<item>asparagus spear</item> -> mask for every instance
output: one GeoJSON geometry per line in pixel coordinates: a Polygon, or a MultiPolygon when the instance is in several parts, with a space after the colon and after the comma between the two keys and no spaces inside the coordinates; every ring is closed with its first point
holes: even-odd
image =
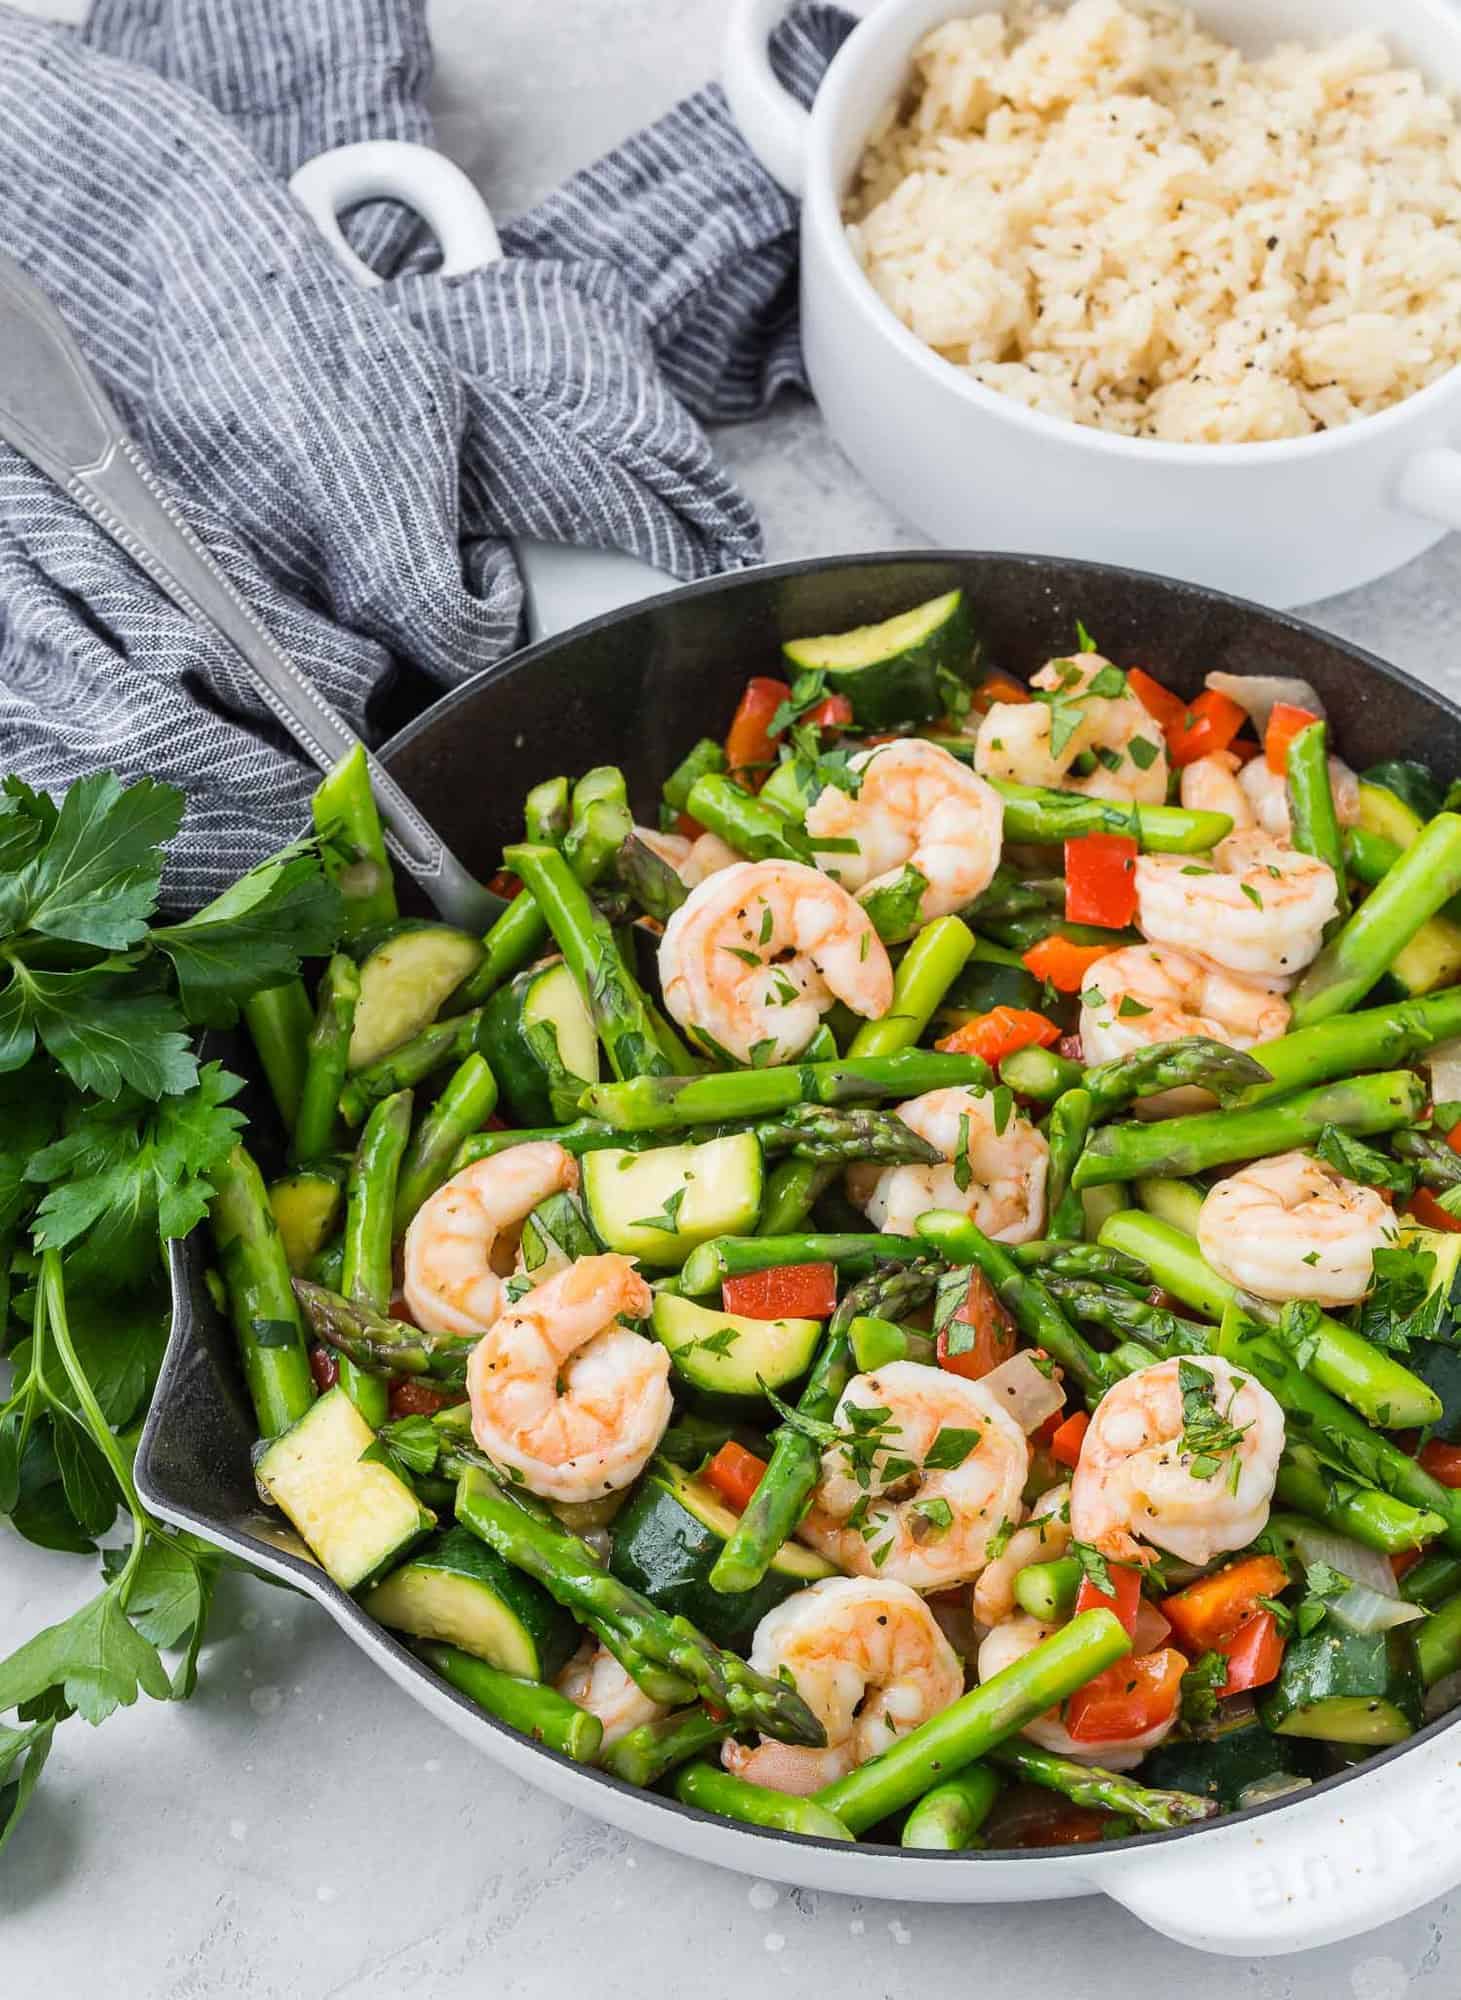
{"type": "Polygon", "coordinates": [[[1419,1181],[1425,1186],[1442,1190],[1461,1185],[1461,1158],[1446,1139],[1428,1131],[1403,1129],[1391,1135],[1391,1150],[1398,1158],[1408,1161],[1415,1167],[1419,1181]]]}
{"type": "Polygon", "coordinates": [[[579,1100],[579,1110],[621,1133],[675,1129],[698,1124],[714,1124],[772,1114],[803,1103],[838,1105],[889,1097],[903,1100],[943,1087],[986,1088],[991,1081],[989,1067],[976,1057],[909,1048],[827,1061],[678,1077],[655,1075],[590,1086],[579,1100]]]}
{"type": "Polygon", "coordinates": [[[733,1730],[755,1729],[784,1741],[820,1746],[826,1741],[823,1727],[791,1686],[765,1677],[737,1657],[713,1645],[685,1619],[668,1615],[605,1570],[588,1544],[566,1530],[547,1525],[525,1510],[482,1469],[470,1465],[459,1479],[456,1518],[512,1564],[537,1578],[555,1599],[586,1624],[622,1659],[624,1647],[671,1678],[687,1684],[705,1701],[728,1716],[733,1730]]]}
{"type": "Polygon", "coordinates": [[[750,860],[777,859],[810,864],[813,854],[805,835],[788,819],[747,792],[727,776],[709,773],[698,778],[689,792],[686,809],[691,817],[750,860]]]}
{"type": "Polygon", "coordinates": [[[890,1261],[916,1262],[926,1258],[925,1248],[912,1238],[892,1235],[807,1233],[749,1237],[727,1236],[713,1238],[692,1250],[680,1273],[681,1291],[690,1297],[706,1296],[719,1288],[726,1278],[778,1267],[811,1263],[834,1263],[845,1277],[861,1278],[890,1261]]]}
{"type": "Polygon", "coordinates": [[[302,979],[296,978],[252,995],[242,1003],[242,1014],[284,1127],[291,1132],[299,1112],[308,1065],[308,1044],[315,1017],[302,979]]]}
{"type": "Polygon", "coordinates": [[[1252,1051],[1272,1078],[1245,1093],[1243,1104],[1265,1101],[1299,1088],[1381,1067],[1400,1067],[1425,1053],[1437,1043],[1461,1034],[1461,987],[1452,987],[1435,993],[1332,1018],[1296,1030],[1252,1051]]]}
{"type": "Polygon", "coordinates": [[[1072,1615],[1084,1572],[1077,1557],[1067,1556],[1027,1565],[1016,1574],[1013,1585],[1014,1595],[1021,1608],[1045,1624],[1061,1625],[1072,1615]]]}
{"type": "Polygon", "coordinates": [[[1308,1445],[1291,1442],[1284,1451],[1277,1478],[1276,1497],[1284,1504],[1383,1554],[1397,1554],[1423,1546],[1444,1531],[1446,1523],[1440,1516],[1371,1487],[1360,1486],[1328,1469],[1308,1445]]]}
{"type": "MultiPolygon", "coordinates": [[[[347,1192],[341,1290],[349,1298],[382,1314],[389,1307],[392,1290],[392,1215],[401,1163],[410,1133],[412,1100],[409,1090],[385,1099],[372,1110],[351,1164],[347,1192]]],[[[386,1420],[389,1400],[387,1384],[342,1353],[339,1362],[339,1383],[371,1426],[378,1429],[386,1420]]]]}
{"type": "Polygon", "coordinates": [[[1064,1628],[844,1777],[821,1789],[814,1797],[857,1834],[922,1796],[933,1784],[988,1753],[1130,1651],[1131,1640],[1115,1614],[1101,1607],[1079,1614],[1064,1628]]]}
{"type": "MultiPolygon", "coordinates": [[[[1369,1420],[1389,1429],[1434,1423],[1442,1413],[1439,1398],[1418,1376],[1336,1319],[1321,1313],[1309,1331],[1313,1345],[1306,1372],[1318,1387],[1340,1397],[1369,1420]]],[[[1156,1217],[1125,1210],[1102,1227],[1101,1242],[1144,1259],[1156,1283],[1183,1304],[1216,1323],[1241,1294],[1206,1263],[1194,1239],[1156,1217]]],[[[1250,1317],[1271,1328],[1280,1323],[1281,1307],[1243,1294],[1240,1301],[1250,1317]]],[[[1126,1329],[1142,1338],[1141,1329],[1133,1320],[1126,1329]]]]}
{"type": "Polygon", "coordinates": [[[351,1127],[362,1124],[374,1104],[400,1090],[412,1088],[449,1064],[459,1063],[477,1050],[484,1019],[484,1009],[478,1008],[455,1017],[431,1023],[411,1039],[351,1075],[338,1095],[339,1112],[351,1127]]]}
{"type": "Polygon", "coordinates": [[[618,878],[639,908],[662,925],[686,899],[689,892],[676,870],[632,832],[618,850],[614,864],[618,878]]]}
{"type": "Polygon", "coordinates": [[[287,1262],[259,1169],[245,1147],[236,1144],[221,1167],[210,1170],[214,1188],[209,1217],[235,1334],[261,1437],[268,1438],[283,1432],[312,1406],[314,1385],[287,1262]]]}
{"type": "Polygon", "coordinates": [[[1432,1607],[1461,1590],[1461,1556],[1443,1551],[1430,1551],[1400,1579],[1400,1595],[1404,1600],[1432,1607]]]}
{"type": "Polygon", "coordinates": [[[1350,902],[1343,840],[1331,788],[1328,764],[1328,728],[1324,720],[1317,720],[1290,738],[1286,761],[1287,783],[1293,846],[1328,865],[1336,878],[1337,914],[1329,929],[1337,929],[1350,914],[1350,902]]]}
{"type": "Polygon", "coordinates": [[[420,1123],[401,1167],[393,1214],[394,1234],[401,1236],[420,1207],[448,1178],[460,1148],[493,1112],[497,1099],[497,1086],[493,1073],[482,1054],[472,1053],[460,1064],[420,1123]]]}
{"type": "Polygon", "coordinates": [[[1057,1100],[1051,1111],[1046,1135],[1049,1143],[1049,1173],[1047,1194],[1049,1234],[1068,1239],[1083,1227],[1080,1197],[1071,1185],[1071,1176],[1089,1135],[1095,1114],[1095,1102],[1089,1090],[1077,1089],[1065,1093],[1057,1100]]]}
{"type": "MultiPolygon", "coordinates": [[[[773,1558],[796,1527],[820,1472],[820,1446],[789,1422],[772,1433],[772,1457],[710,1574],[712,1588],[726,1594],[740,1594],[760,1584],[773,1558]]],[[[848,1331],[854,1319],[867,1316],[896,1319],[926,1301],[933,1291],[937,1274],[926,1264],[880,1270],[850,1289],[836,1307],[796,1408],[799,1416],[820,1423],[830,1422],[855,1367],[848,1331]]]]}
{"type": "Polygon", "coordinates": [[[1184,1319],[1143,1299],[1108,1289],[1097,1283],[1052,1272],[1045,1274],[1046,1289],[1073,1319],[1092,1324],[1117,1337],[1137,1335],[1147,1347],[1163,1358],[1200,1351],[1211,1329],[1184,1319]]]}
{"type": "Polygon", "coordinates": [[[441,1387],[462,1388],[473,1343],[456,1336],[432,1333],[395,1319],[366,1301],[350,1298],[310,1279],[293,1280],[296,1298],[315,1336],[352,1362],[365,1375],[380,1378],[401,1375],[428,1379],[441,1387]]]}
{"type": "Polygon", "coordinates": [[[1035,1241],[1006,1246],[1017,1265],[1024,1270],[1051,1272],[1062,1277],[1095,1280],[1109,1284],[1134,1285],[1144,1290],[1150,1287],[1150,1274],[1137,1259],[1083,1240],[1049,1237],[1035,1241]]]}
{"type": "Polygon", "coordinates": [[[505,862],[519,874],[538,905],[589,1006],[613,1070],[620,1079],[641,1075],[662,1076],[670,1074],[670,1065],[659,1048],[646,997],[624,964],[611,926],[600,917],[563,856],[552,849],[524,844],[506,849],[505,862]]]}
{"type": "Polygon", "coordinates": [[[654,1784],[672,1770],[719,1744],[730,1731],[729,1718],[712,1716],[701,1703],[641,1725],[625,1733],[604,1750],[600,1758],[600,1767],[611,1775],[642,1787],[654,1784]]]}
{"type": "Polygon", "coordinates": [[[1415,1635],[1416,1658],[1423,1684],[1429,1688],[1461,1669],[1461,1594],[1437,1606],[1421,1624],[1415,1635]]]}
{"type": "Polygon", "coordinates": [[[1210,1167],[1277,1154],[1309,1145],[1331,1124],[1358,1136],[1390,1131],[1420,1117],[1426,1093],[1420,1079],[1410,1071],[1392,1071],[1335,1082],[1245,1110],[1227,1110],[1147,1123],[1133,1122],[1106,1126],[1094,1133],[1072,1176],[1076,1188],[1149,1176],[1185,1177],[1210,1167]]]}
{"type": "Polygon", "coordinates": [[[1027,1339],[1050,1355],[1093,1399],[1103,1394],[1114,1378],[1103,1357],[1073,1327],[1038,1276],[1023,1271],[1005,1247],[990,1240],[970,1219],[953,1211],[932,1210],[917,1219],[917,1234],[942,1258],[951,1264],[973,1265],[982,1272],[1027,1339]]]}
{"type": "Polygon", "coordinates": [[[1300,1029],[1349,1010],[1363,998],[1421,926],[1461,889],[1461,815],[1444,812],[1432,819],[1304,973],[1294,994],[1293,1023],[1300,1029]]]}
{"type": "Polygon", "coordinates": [[[987,1818],[1000,1791],[999,1779],[987,1763],[974,1763],[918,1799],[906,1819],[901,1836],[901,1845],[907,1849],[958,1851],[977,1845],[980,1827],[987,1818]]]}
{"type": "Polygon", "coordinates": [[[696,781],[703,775],[725,772],[726,759],[723,747],[712,739],[701,738],[664,780],[661,797],[674,815],[684,813],[687,809],[690,793],[696,781]]]}
{"type": "Polygon", "coordinates": [[[309,1036],[306,1070],[290,1148],[290,1159],[297,1164],[311,1160],[329,1151],[333,1143],[338,1119],[337,1104],[347,1074],[349,1046],[360,989],[359,973],[353,961],[340,953],[330,959],[320,982],[315,1019],[309,1036]]]}
{"type": "Polygon", "coordinates": [[[612,1149],[631,1151],[646,1150],[666,1143],[663,1133],[620,1133],[607,1123],[596,1119],[582,1118],[564,1126],[476,1131],[462,1141],[451,1163],[451,1172],[455,1173],[479,1159],[490,1158],[523,1144],[550,1141],[558,1144],[575,1157],[597,1150],[612,1149]]]}
{"type": "Polygon", "coordinates": [[[782,1792],[744,1780],[706,1762],[697,1762],[680,1771],[675,1781],[676,1796],[684,1803],[719,1816],[804,1837],[849,1842],[855,1837],[837,1817],[811,1799],[782,1792]]]}
{"type": "Polygon", "coordinates": [[[948,989],[974,950],[974,935],[958,917],[950,915],[928,924],[917,934],[895,971],[892,1004],[882,1019],[863,1023],[849,1048],[849,1061],[895,1054],[916,1044],[948,989]]]}
{"type": "Polygon", "coordinates": [[[1067,1091],[1085,1086],[1086,1073],[1081,1064],[1061,1055],[1054,1050],[1029,1045],[1004,1058],[999,1065],[1000,1080],[1020,1096],[1042,1103],[1053,1103],[1067,1091]]]}
{"type": "Polygon", "coordinates": [[[448,1644],[419,1643],[415,1649],[420,1657],[461,1693],[511,1728],[581,1763],[591,1763],[599,1753],[603,1733],[602,1722],[551,1687],[506,1674],[474,1656],[448,1644]]]}
{"type": "Polygon", "coordinates": [[[1004,800],[1003,836],[1007,843],[1054,845],[1091,832],[1109,832],[1136,838],[1143,852],[1205,853],[1232,831],[1230,815],[1161,806],[1138,806],[996,780],[991,782],[1004,800]]]}
{"type": "Polygon", "coordinates": [[[524,821],[528,841],[561,847],[571,825],[570,785],[566,777],[558,776],[541,782],[528,791],[524,804],[524,821]]]}
{"type": "Polygon", "coordinates": [[[790,1151],[797,1158],[810,1161],[840,1163],[863,1160],[890,1163],[937,1164],[943,1157],[938,1148],[920,1137],[894,1113],[868,1109],[841,1109],[816,1105],[793,1106],[777,1120],[756,1122],[751,1126],[766,1152],[790,1151]]]}
{"type": "Polygon", "coordinates": [[[814,1204],[838,1177],[841,1169],[836,1165],[789,1158],[779,1162],[766,1178],[760,1221],[769,1234],[784,1235],[797,1231],[806,1220],[814,1204]]]}
{"type": "Polygon", "coordinates": [[[398,911],[392,871],[371,789],[368,759],[363,746],[358,744],[333,767],[314,792],[311,803],[313,822],[324,843],[325,867],[339,888],[345,905],[342,935],[349,940],[372,928],[395,921],[398,911]]]}
{"type": "Polygon", "coordinates": [[[928,1365],[936,1364],[936,1341],[925,1333],[877,1316],[863,1315],[850,1322],[848,1333],[855,1372],[866,1374],[895,1361],[912,1360],[928,1365]]]}
{"type": "Polygon", "coordinates": [[[1114,1772],[1075,1761],[1016,1738],[1000,1743],[988,1753],[989,1761],[1012,1776],[1060,1794],[1074,1804],[1132,1818],[1145,1831],[1162,1831],[1199,1822],[1213,1816],[1218,1810],[1217,1801],[1181,1791],[1152,1789],[1114,1772]]]}
{"type": "Polygon", "coordinates": [[[1091,1094],[1099,1116],[1116,1110],[1130,1101],[1185,1087],[1201,1087],[1226,1104],[1237,1101],[1246,1092],[1268,1080],[1268,1072],[1256,1056],[1204,1037],[1195,1036],[1142,1048],[1085,1071],[1084,1088],[1091,1094]]]}

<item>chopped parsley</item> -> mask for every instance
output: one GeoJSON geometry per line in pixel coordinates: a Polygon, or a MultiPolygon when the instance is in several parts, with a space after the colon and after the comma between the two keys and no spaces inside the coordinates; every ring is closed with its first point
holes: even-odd
{"type": "Polygon", "coordinates": [[[1183,1675],[1180,1684],[1181,1719],[1189,1728],[1210,1722],[1216,1714],[1218,1698],[1228,1678],[1229,1662],[1221,1652],[1209,1651],[1202,1654],[1183,1675]]]}
{"type": "Polygon", "coordinates": [[[1244,881],[1238,883],[1241,891],[1252,904],[1260,910],[1264,909],[1263,899],[1259,891],[1248,882],[1244,881]]]}
{"type": "Polygon", "coordinates": [[[1223,1457],[1228,1457],[1234,1483],[1240,1466],[1236,1454],[1250,1425],[1235,1426],[1230,1419],[1232,1404],[1244,1383],[1235,1379],[1226,1412],[1219,1409],[1215,1378],[1205,1369],[1185,1357],[1178,1360],[1178,1380],[1182,1401],[1183,1427],[1180,1450],[1191,1459],[1188,1469],[1192,1477],[1202,1480],[1212,1479],[1222,1468],[1223,1457]]]}
{"type": "Polygon", "coordinates": [[[1410,1167],[1377,1148],[1354,1137],[1331,1123],[1323,1128],[1314,1147],[1317,1156],[1345,1176],[1361,1185],[1389,1190],[1404,1198],[1414,1192],[1415,1174],[1410,1167]]]}
{"type": "Polygon", "coordinates": [[[970,1134],[968,1112],[963,1112],[959,1117],[956,1149],[953,1165],[953,1174],[956,1187],[962,1193],[967,1192],[972,1182],[972,1164],[969,1156],[970,1134]]]}
{"type": "Polygon", "coordinates": [[[739,1330],[731,1326],[727,1325],[710,1334],[697,1339],[691,1345],[693,1351],[700,1351],[723,1358],[727,1355],[740,1338],[739,1330]]]}
{"type": "Polygon", "coordinates": [[[924,1458],[924,1472],[957,1469],[980,1443],[982,1433],[976,1429],[946,1426],[939,1430],[924,1458]]]}
{"type": "Polygon", "coordinates": [[[658,1230],[673,1234],[678,1229],[678,1215],[688,1191],[685,1186],[681,1186],[667,1198],[663,1210],[660,1214],[632,1221],[629,1227],[658,1230]]]}
{"type": "Polygon", "coordinates": [[[1159,754],[1159,747],[1149,739],[1138,736],[1129,742],[1127,748],[1129,756],[1139,769],[1144,771],[1150,769],[1159,754]]]}
{"type": "Polygon", "coordinates": [[[1118,1018],[1131,1018],[1142,1017],[1150,1014],[1153,1009],[1136,1001],[1129,995],[1123,995],[1117,1009],[1118,1018]]]}

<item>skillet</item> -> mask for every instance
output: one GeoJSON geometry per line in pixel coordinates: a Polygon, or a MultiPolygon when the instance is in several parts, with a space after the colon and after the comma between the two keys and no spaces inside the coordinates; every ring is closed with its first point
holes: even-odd
{"type": "MultiPolygon", "coordinates": [[[[930,1855],[866,1843],[845,1845],[734,1825],[578,1765],[510,1731],[444,1684],[328,1579],[280,1517],[261,1508],[250,1471],[255,1425],[227,1326],[212,1306],[204,1280],[206,1241],[199,1232],[171,1247],[173,1334],[135,1467],[139,1492],[154,1513],[308,1593],[402,1689],[487,1755],[567,1803],[655,1843],[758,1876],[855,1895],[974,1904],[1109,1894],[1162,1933],[1201,1949],[1245,1955],[1298,1950],[1355,1934],[1403,1914],[1461,1882],[1461,1740],[1449,1718],[1303,1793],[1206,1824],[1096,1848],[930,1855]]],[[[700,735],[722,731],[746,676],[773,669],[782,640],[883,619],[958,585],[968,592],[986,662],[1022,677],[1069,649],[1078,617],[1119,666],[1141,666],[1189,698],[1212,669],[1302,676],[1324,698],[1339,751],[1360,766],[1388,757],[1420,757],[1445,774],[1461,771],[1461,709],[1379,659],[1293,619],[1189,584],[1081,561],[995,554],[904,552],[779,565],[702,583],[590,621],[498,663],[405,727],[380,753],[386,766],[462,859],[486,876],[519,828],[522,795],[541,778],[607,761],[622,765],[641,815],[649,815],[663,776],[700,735]]]]}

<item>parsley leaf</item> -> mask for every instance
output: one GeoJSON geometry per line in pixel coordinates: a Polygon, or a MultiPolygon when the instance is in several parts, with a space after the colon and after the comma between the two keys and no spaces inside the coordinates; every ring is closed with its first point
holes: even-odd
{"type": "Polygon", "coordinates": [[[1360,1307],[1358,1332],[1377,1346],[1404,1354],[1415,1339],[1444,1339],[1447,1329],[1446,1286],[1433,1284],[1436,1262],[1433,1253],[1414,1247],[1377,1248],[1372,1259],[1375,1282],[1360,1307]]]}
{"type": "Polygon", "coordinates": [[[114,774],[103,771],[75,782],[66,793],[42,847],[20,869],[0,879],[0,932],[35,931],[52,938],[114,950],[124,949],[142,937],[156,904],[163,863],[162,845],[180,826],[184,801],[178,789],[146,778],[125,790],[114,774]]]}
{"type": "Polygon", "coordinates": [[[959,1114],[956,1147],[953,1163],[953,1175],[956,1187],[962,1193],[967,1191],[971,1184],[973,1172],[969,1154],[970,1138],[970,1125],[969,1116],[967,1112],[959,1114]]]}
{"type": "Polygon", "coordinates": [[[255,867],[184,924],[153,927],[152,942],[172,963],[187,1020],[202,1026],[229,1027],[237,1020],[238,1004],[252,993],[294,977],[303,958],[327,954],[340,928],[342,905],[339,891],[323,870],[314,842],[300,842],[255,867]]]}
{"type": "Polygon", "coordinates": [[[1097,650],[1095,641],[1085,627],[1082,621],[1077,618],[1076,625],[1079,651],[1084,654],[1093,652],[1097,650]]]}
{"type": "Polygon", "coordinates": [[[630,1221],[629,1227],[657,1230],[672,1234],[678,1229],[678,1215],[688,1191],[687,1187],[682,1185],[666,1198],[663,1210],[659,1214],[630,1221]]]}
{"type": "Polygon", "coordinates": [[[144,972],[127,978],[128,961],[110,958],[76,971],[47,971],[12,958],[10,982],[0,992],[0,1071],[18,1070],[33,1059],[38,1039],[79,1089],[112,1099],[127,1085],[149,1098],[190,1089],[197,1078],[197,1065],[187,1039],[184,1019],[175,999],[144,972]]]}
{"type": "MultiPolygon", "coordinates": [[[[1178,1384],[1182,1399],[1183,1429],[1179,1448],[1190,1460],[1188,1469],[1192,1477],[1205,1480],[1213,1477],[1221,1468],[1222,1457],[1235,1453],[1250,1426],[1234,1426],[1227,1413],[1218,1409],[1215,1377],[1196,1363],[1184,1357],[1178,1361],[1178,1384]]],[[[1234,1382],[1233,1399],[1242,1385],[1234,1382]]],[[[1233,1457],[1231,1467],[1236,1471],[1237,1461],[1233,1457]]]]}
{"type": "Polygon", "coordinates": [[[945,1425],[938,1431],[923,1460],[924,1471],[957,1469],[978,1445],[982,1434],[978,1430],[945,1425]]]}
{"type": "Polygon", "coordinates": [[[1202,1654],[1182,1676],[1180,1685],[1181,1721],[1190,1727],[1210,1722],[1216,1713],[1218,1697],[1227,1680],[1229,1667],[1228,1659],[1219,1652],[1209,1651],[1202,1654]]]}
{"type": "Polygon", "coordinates": [[[1094,1545],[1077,1540],[1072,1540],[1069,1551],[1079,1560],[1084,1579],[1090,1582],[1094,1589],[1109,1597],[1114,1595],[1114,1587],[1107,1558],[1094,1545]]]}
{"type": "Polygon", "coordinates": [[[1415,1172],[1406,1164],[1350,1135],[1341,1128],[1332,1124],[1324,1126],[1314,1147],[1315,1154],[1339,1172],[1361,1185],[1392,1190],[1403,1198],[1414,1192],[1415,1172]]]}

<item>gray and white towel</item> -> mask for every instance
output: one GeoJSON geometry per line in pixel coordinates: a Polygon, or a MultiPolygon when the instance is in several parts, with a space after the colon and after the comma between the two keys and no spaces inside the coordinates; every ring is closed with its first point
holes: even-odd
{"type": "MultiPolygon", "coordinates": [[[[80,34],[0,11],[0,241],[54,296],[133,433],[195,529],[281,642],[358,731],[378,736],[384,706],[456,685],[518,644],[523,598],[508,536],[621,548],[685,580],[757,562],[762,551],[754,513],[715,461],[700,423],[747,418],[801,376],[794,315],[795,208],[739,140],[718,87],[705,89],[503,231],[503,261],[449,281],[434,275],[410,217],[379,203],[351,219],[351,243],[389,282],[363,291],[338,269],[285,189],[288,174],[320,149],[368,137],[430,141],[425,0],[99,0],[80,34]]],[[[301,823],[313,778],[225,649],[194,629],[84,515],[16,454],[0,445],[0,766],[55,790],[96,765],[171,778],[190,796],[167,882],[171,900],[190,905],[213,893],[301,823]]],[[[849,23],[829,7],[802,6],[781,30],[773,53],[786,83],[807,100],[849,23]]]]}

